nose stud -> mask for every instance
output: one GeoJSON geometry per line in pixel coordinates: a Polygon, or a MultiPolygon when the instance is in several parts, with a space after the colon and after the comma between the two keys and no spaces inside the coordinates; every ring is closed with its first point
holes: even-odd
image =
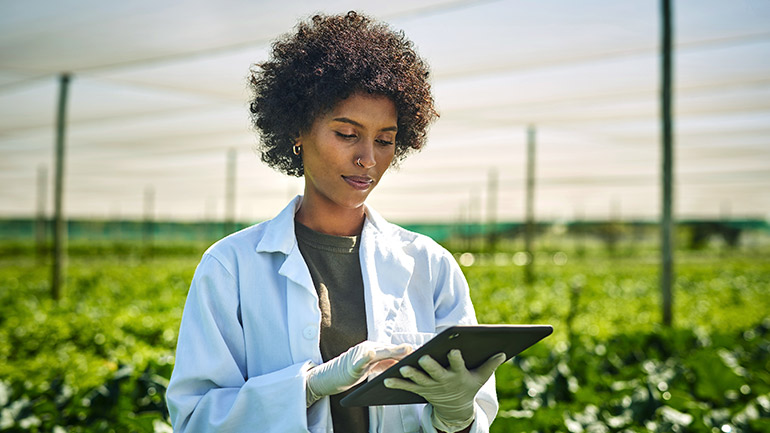
{"type": "Polygon", "coordinates": [[[362,162],[361,163],[361,158],[358,158],[355,163],[358,166],[363,168],[364,166],[362,162]]]}

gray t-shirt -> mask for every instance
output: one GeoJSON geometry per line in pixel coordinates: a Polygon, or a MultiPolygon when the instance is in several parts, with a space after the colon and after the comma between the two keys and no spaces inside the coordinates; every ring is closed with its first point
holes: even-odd
{"type": "MultiPolygon", "coordinates": [[[[360,236],[335,236],[317,232],[295,221],[295,232],[300,251],[308,267],[319,298],[319,305],[321,312],[320,347],[323,360],[327,361],[334,358],[367,338],[366,315],[362,275],[359,254],[360,236]]],[[[335,432],[369,432],[368,408],[364,407],[347,408],[340,405],[339,401],[352,390],[331,396],[331,413],[335,432]]]]}

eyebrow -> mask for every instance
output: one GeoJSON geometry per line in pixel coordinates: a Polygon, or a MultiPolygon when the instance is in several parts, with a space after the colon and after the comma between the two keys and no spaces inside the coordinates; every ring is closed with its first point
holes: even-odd
{"type": "MultiPolygon", "coordinates": [[[[365,127],[360,123],[356,121],[349,118],[343,117],[338,117],[331,120],[338,122],[347,123],[361,128],[365,127]]],[[[397,126],[391,126],[390,127],[382,128],[380,131],[384,132],[388,131],[392,131],[397,132],[398,129],[397,126]]]]}

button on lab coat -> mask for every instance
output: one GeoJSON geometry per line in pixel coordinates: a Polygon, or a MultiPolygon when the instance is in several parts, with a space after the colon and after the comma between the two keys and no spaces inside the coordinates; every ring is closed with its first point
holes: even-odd
{"type": "MultiPolygon", "coordinates": [[[[306,409],[304,373],[311,363],[322,364],[319,346],[321,316],[317,294],[307,267],[299,250],[294,232],[294,215],[303,197],[298,196],[275,218],[237,232],[214,244],[203,256],[196,270],[185,305],[178,340],[176,362],[167,393],[168,406],[175,432],[332,432],[332,426],[328,396],[306,409]]],[[[360,255],[364,285],[368,339],[379,342],[420,344],[451,325],[476,323],[466,281],[458,265],[446,250],[427,237],[409,232],[387,222],[371,209],[366,209],[366,219],[361,236],[360,255]]],[[[369,407],[371,432],[433,432],[430,404],[369,407]]],[[[476,395],[474,432],[486,432],[498,409],[493,376],[476,395]]]]}

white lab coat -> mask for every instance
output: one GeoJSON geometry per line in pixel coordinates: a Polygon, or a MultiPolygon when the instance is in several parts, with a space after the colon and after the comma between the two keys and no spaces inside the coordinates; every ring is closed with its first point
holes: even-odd
{"type": "MultiPolygon", "coordinates": [[[[316,292],[308,269],[298,248],[294,232],[294,215],[303,197],[298,196],[275,218],[235,233],[216,243],[206,252],[196,270],[187,299],[180,328],[175,367],[166,393],[172,423],[177,432],[332,432],[328,396],[306,409],[304,372],[311,362],[322,363],[319,345],[321,315],[316,292]]],[[[372,210],[367,208],[367,217],[362,231],[360,254],[364,285],[368,339],[379,342],[420,344],[451,325],[476,323],[466,281],[454,259],[446,250],[427,237],[409,232],[387,222],[372,210]]],[[[370,432],[436,432],[430,423],[431,405],[370,406],[370,432]]],[[[487,432],[498,408],[493,377],[476,396],[474,432],[487,432]]]]}

